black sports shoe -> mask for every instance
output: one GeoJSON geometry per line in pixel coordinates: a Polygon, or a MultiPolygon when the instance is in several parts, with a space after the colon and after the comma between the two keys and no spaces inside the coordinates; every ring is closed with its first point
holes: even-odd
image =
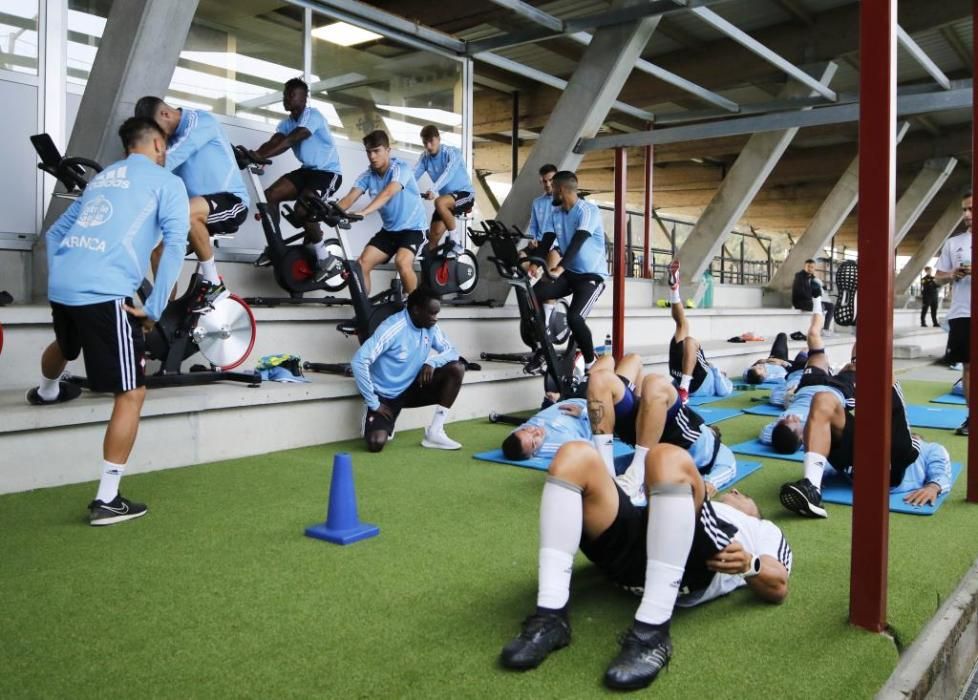
{"type": "Polygon", "coordinates": [[[340,273],[343,267],[343,263],[341,259],[330,254],[326,259],[317,259],[314,272],[314,279],[317,283],[321,283],[326,280],[340,273]]]}
{"type": "Polygon", "coordinates": [[[502,649],[500,660],[504,667],[517,670],[527,670],[535,668],[541,664],[551,652],[566,646],[571,642],[571,633],[569,623],[563,616],[557,613],[535,613],[523,620],[521,633],[502,649]]]}
{"type": "Polygon", "coordinates": [[[132,502],[118,494],[111,502],[105,503],[99,500],[93,500],[89,505],[89,524],[93,526],[101,526],[110,525],[140,517],[148,512],[147,506],[143,504],[132,502]]]}
{"type": "Polygon", "coordinates": [[[265,248],[261,254],[253,261],[253,266],[258,267],[265,267],[270,266],[272,262],[268,248],[265,248]]]}
{"type": "Polygon", "coordinates": [[[821,507],[821,493],[806,477],[801,480],[785,484],[780,488],[780,501],[785,508],[797,514],[808,517],[827,518],[827,511],[821,507]]]}
{"type": "Polygon", "coordinates": [[[960,426],[955,430],[955,434],[961,436],[968,436],[969,432],[968,431],[968,425],[969,419],[967,416],[960,426]]]}
{"type": "Polygon", "coordinates": [[[50,405],[67,402],[79,397],[81,393],[81,387],[73,383],[66,381],[59,381],[59,394],[55,399],[49,400],[43,399],[38,392],[39,387],[35,387],[29,390],[26,395],[26,400],[29,404],[38,406],[45,405],[50,405]]]}
{"type": "Polygon", "coordinates": [[[546,371],[546,358],[543,352],[538,350],[533,355],[529,361],[524,366],[524,373],[536,375],[537,374],[544,374],[546,371]]]}
{"type": "Polygon", "coordinates": [[[661,670],[667,666],[672,655],[672,644],[667,631],[657,629],[647,633],[638,632],[633,625],[621,638],[621,650],[609,666],[604,677],[605,684],[612,689],[629,690],[645,688],[653,682],[661,670]]]}
{"type": "Polygon", "coordinates": [[[204,314],[214,309],[214,304],[230,296],[230,292],[227,289],[222,279],[219,283],[215,284],[205,280],[201,282],[200,290],[196,299],[192,301],[188,310],[192,313],[204,314]]]}

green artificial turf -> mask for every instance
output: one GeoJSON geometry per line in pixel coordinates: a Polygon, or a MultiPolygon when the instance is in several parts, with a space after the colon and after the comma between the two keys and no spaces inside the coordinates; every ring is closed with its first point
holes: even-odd
{"type": "MultiPolygon", "coordinates": [[[[420,431],[401,431],[381,455],[367,454],[356,441],[127,477],[123,491],[150,504],[152,512],[141,520],[99,530],[84,525],[84,507],[94,492],[90,483],[0,497],[0,697],[101,697],[121,694],[154,697],[587,697],[601,692],[600,678],[639,600],[611,586],[579,556],[572,592],[573,643],[533,672],[518,674],[498,669],[496,657],[535,602],[537,515],[543,473],[473,460],[471,453],[497,446],[508,429],[479,420],[450,425],[449,433],[466,445],[460,454],[419,449],[420,431]],[[305,538],[303,528],[324,517],[332,453],[352,451],[361,517],[380,526],[380,537],[344,548],[305,538]]],[[[872,697],[898,661],[894,642],[847,626],[851,509],[832,505],[827,522],[791,518],[777,503],[778,485],[799,475],[800,465],[772,460],[741,485],[785,531],[795,551],[790,596],[783,606],[761,605],[745,591],[678,615],[673,623],[674,661],[653,687],[656,697],[742,698],[760,693],[780,697],[872,697]]],[[[889,620],[901,644],[911,641],[972,563],[978,510],[963,503],[964,478],[936,517],[892,516],[889,620]]],[[[719,424],[730,445],[756,433],[766,418],[745,416],[719,424]]],[[[907,382],[908,400],[917,404],[946,390],[944,385],[907,382]]],[[[965,441],[945,431],[923,431],[928,438],[941,437],[956,460],[964,459],[965,441]]],[[[723,405],[746,405],[755,394],[746,393],[723,405]]]]}

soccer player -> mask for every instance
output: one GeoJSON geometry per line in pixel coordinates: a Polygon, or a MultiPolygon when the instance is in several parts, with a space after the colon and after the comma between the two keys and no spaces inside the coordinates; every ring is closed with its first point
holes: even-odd
{"type": "Polygon", "coordinates": [[[559,252],[552,248],[547,251],[536,251],[545,235],[549,233],[555,233],[553,191],[553,179],[557,172],[556,166],[552,164],[545,164],[539,168],[540,183],[543,189],[543,194],[533,200],[531,207],[531,216],[527,234],[532,239],[527,243],[526,250],[538,256],[545,252],[549,269],[557,266],[559,262],[559,252]]]}
{"type": "Polygon", "coordinates": [[[793,553],[779,527],[761,517],[754,501],[736,491],[711,502],[702,479],[690,455],[676,446],[663,444],[653,446],[646,458],[644,480],[649,493],[647,508],[634,505],[607,472],[598,453],[589,445],[575,441],[562,447],[551,464],[541,497],[538,590],[535,612],[524,620],[520,634],[502,648],[500,662],[509,669],[526,670],[539,666],[551,652],[570,644],[569,598],[575,553],[579,548],[612,582],[643,591],[631,628],[622,638],[621,648],[603,676],[606,686],[624,690],[647,687],[672,657],[670,624],[675,606],[693,607],[746,586],[761,601],[778,604],[786,598],[793,553]]]}
{"type": "MultiPolygon", "coordinates": [[[[572,171],[561,171],[555,175],[552,181],[556,243],[561,255],[559,264],[550,270],[557,280],[542,279],[533,287],[537,298],[544,303],[572,294],[568,315],[568,324],[582,354],[586,369],[590,369],[596,360],[592,336],[585,319],[604,289],[607,272],[604,231],[599,210],[595,205],[579,197],[577,176],[572,171]]],[[[549,326],[549,314],[544,319],[549,326]]]]}
{"type": "MultiPolygon", "coordinates": [[[[807,419],[804,425],[804,443],[807,450],[804,457],[804,475],[801,480],[784,484],[780,490],[780,502],[789,510],[805,517],[827,518],[827,513],[821,504],[821,484],[825,468],[830,465],[835,469],[851,477],[854,469],[853,459],[855,420],[853,413],[827,393],[823,392],[813,397],[807,419]]],[[[902,393],[899,384],[894,384],[892,391],[890,484],[893,488],[902,484],[909,468],[920,458],[919,442],[911,432],[902,393]]],[[[928,484],[932,480],[937,489],[934,498],[945,488],[950,488],[949,471],[946,479],[936,475],[928,476],[925,463],[923,467],[925,481],[920,488],[931,488],[928,484]]],[[[918,469],[914,474],[914,479],[920,479],[920,474],[918,469]]],[[[914,495],[914,501],[926,494],[914,495]]]]}
{"type": "MultiPolygon", "coordinates": [[[[290,149],[302,166],[277,179],[265,192],[271,214],[278,223],[280,215],[279,207],[282,202],[295,201],[310,196],[325,201],[331,198],[341,185],[342,179],[339,156],[326,120],[316,107],[307,106],[309,88],[302,79],[294,78],[285,83],[283,91],[283,106],[289,115],[279,122],[275,134],[254,152],[260,158],[272,158],[290,149]]],[[[317,261],[314,277],[318,283],[333,274],[342,262],[330,257],[323,242],[323,233],[318,222],[305,222],[307,213],[299,200],[294,209],[294,221],[302,225],[305,245],[314,254],[317,261]]],[[[268,265],[271,261],[264,252],[257,263],[268,265]]]]}
{"type": "Polygon", "coordinates": [[[754,362],[744,373],[743,378],[746,383],[756,385],[761,384],[768,380],[785,380],[788,374],[803,369],[807,361],[807,351],[800,351],[792,362],[788,360],[787,334],[782,332],[777,335],[769,355],[754,362]]]}
{"type": "Polygon", "coordinates": [[[419,287],[408,296],[406,308],[386,319],[357,351],[352,359],[352,371],[366,408],[363,430],[369,452],[379,452],[393,435],[397,417],[403,408],[435,405],[435,411],[421,444],[427,448],[457,450],[462,445],[447,436],[443,426],[459,392],[466,369],[457,352],[436,324],[442,298],[427,287],[419,287]]]}
{"type": "MultiPolygon", "coordinates": [[[[951,307],[946,317],[950,328],[947,346],[947,358],[951,363],[962,363],[962,379],[965,401],[969,402],[970,360],[971,271],[972,229],[972,195],[970,191],[962,198],[962,210],[966,230],[951,237],[945,242],[937,264],[936,284],[941,285],[953,283],[951,307]]],[[[968,435],[968,417],[955,432],[959,435],[968,435]]]]}
{"type": "Polygon", "coordinates": [[[432,181],[431,188],[422,194],[425,199],[434,201],[434,210],[428,235],[429,249],[435,249],[446,231],[453,232],[456,228],[456,217],[471,210],[474,204],[474,190],[460,149],[442,143],[439,130],[435,125],[429,124],[422,128],[420,134],[425,151],[419,159],[414,170],[414,178],[419,181],[426,172],[432,181]]]}
{"type": "Polygon", "coordinates": [[[690,396],[727,396],[733,392],[733,384],[724,372],[707,361],[701,345],[689,332],[689,328],[679,291],[679,275],[680,263],[678,259],[672,261],[668,267],[669,299],[672,317],[675,324],[675,333],[670,341],[669,354],[669,371],[683,404],[687,403],[690,396]]]}
{"type": "Polygon", "coordinates": [[[391,153],[389,137],[384,131],[376,130],[364,137],[363,142],[370,165],[358,178],[348,194],[337,203],[340,208],[347,211],[365,192],[372,198],[367,206],[353,213],[363,216],[379,211],[383,228],[373,236],[363,250],[358,260],[364,275],[365,291],[369,294],[371,286],[371,273],[373,268],[393,258],[405,291],[410,294],[417,286],[417,278],[413,268],[415,257],[423,241],[426,218],[417,183],[409,166],[391,153]]]}
{"type": "Polygon", "coordinates": [[[230,144],[220,125],[213,115],[206,111],[171,107],[158,97],[146,96],[137,101],[134,116],[155,120],[168,138],[166,168],[182,179],[190,197],[190,225],[189,242],[198,259],[200,272],[205,281],[202,297],[193,303],[191,312],[206,312],[218,301],[227,297],[229,293],[218,273],[210,240],[210,234],[234,233],[245,221],[250,200],[230,144]]]}
{"type": "Polygon", "coordinates": [[[80,389],[59,379],[67,363],[83,353],[88,382],[93,391],[114,393],[114,404],[103,444],[102,475],[95,498],[88,507],[91,526],[110,525],[145,515],[147,506],[127,500],[119,492],[119,484],[135,440],[145,394],[144,365],[144,328],[150,328],[160,317],[180,273],[190,221],[187,191],[180,179],[162,167],[166,157],[166,136],[153,120],[132,117],[123,123],[119,132],[127,157],[108,166],[90,181],[83,193],[46,233],[49,280],[48,291],[56,339],[43,353],[41,385],[28,391],[27,400],[34,405],[56,404],[78,396],[80,389]],[[163,238],[163,250],[152,293],[141,310],[133,308],[131,299],[144,277],[161,230],[163,238]]]}

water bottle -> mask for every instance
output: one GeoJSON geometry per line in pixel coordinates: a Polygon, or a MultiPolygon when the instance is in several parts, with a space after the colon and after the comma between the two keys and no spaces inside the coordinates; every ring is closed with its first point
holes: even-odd
{"type": "Polygon", "coordinates": [[[606,356],[612,355],[612,337],[610,333],[606,335],[604,343],[604,350],[603,354],[606,356]]]}

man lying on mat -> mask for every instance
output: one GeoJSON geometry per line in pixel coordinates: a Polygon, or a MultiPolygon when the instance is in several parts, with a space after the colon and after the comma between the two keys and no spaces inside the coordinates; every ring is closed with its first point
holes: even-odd
{"type": "Polygon", "coordinates": [[[790,403],[786,400],[787,409],[777,420],[764,426],[758,439],[765,444],[772,445],[777,452],[784,454],[792,454],[800,448],[803,442],[803,429],[814,397],[824,393],[839,404],[840,408],[853,407],[855,398],[855,357],[836,374],[832,373],[821,335],[823,322],[822,315],[816,312],[812,317],[808,333],[808,358],[804,372],[790,403]]]}
{"type": "MultiPolygon", "coordinates": [[[[801,480],[781,485],[780,502],[789,510],[803,516],[824,518],[828,516],[821,503],[821,487],[824,470],[828,465],[850,477],[853,473],[853,450],[855,417],[851,411],[843,408],[826,394],[820,394],[813,399],[810,412],[804,428],[804,439],[807,449],[804,459],[804,475],[801,480]]],[[[937,497],[951,487],[951,470],[950,459],[945,448],[935,443],[927,443],[911,432],[902,391],[898,383],[892,389],[890,481],[891,492],[911,491],[903,500],[912,505],[929,505],[935,502],[937,497]]]]}
{"type": "Polygon", "coordinates": [[[747,384],[757,385],[769,380],[784,380],[790,373],[804,369],[809,354],[805,351],[799,352],[793,361],[788,359],[788,335],[783,333],[778,333],[768,356],[757,360],[744,371],[743,378],[747,384]]]}
{"type": "Polygon", "coordinates": [[[551,652],[570,644],[569,593],[575,555],[579,549],[616,584],[643,591],[633,624],[621,640],[621,649],[603,676],[606,685],[615,689],[638,689],[649,685],[672,656],[670,624],[674,606],[693,607],[746,586],[761,601],[780,604],[786,596],[793,555],[781,529],[762,518],[753,500],[735,491],[713,502],[689,453],[673,445],[657,444],[646,455],[644,480],[649,492],[648,507],[636,507],[617,483],[611,479],[597,450],[581,441],[563,445],[551,463],[541,499],[538,591],[535,612],[524,620],[520,634],[502,649],[500,660],[504,667],[524,671],[540,665],[551,652]]]}

